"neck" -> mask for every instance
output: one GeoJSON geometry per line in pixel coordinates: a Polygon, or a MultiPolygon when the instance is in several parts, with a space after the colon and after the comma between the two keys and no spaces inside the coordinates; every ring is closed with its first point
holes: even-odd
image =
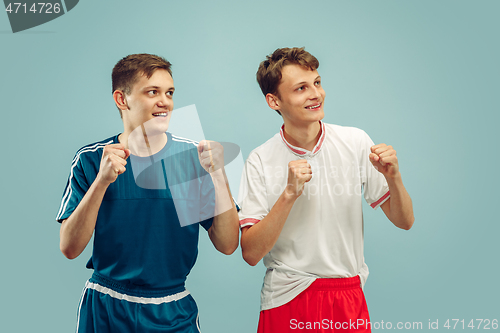
{"type": "Polygon", "coordinates": [[[287,141],[294,146],[308,150],[312,151],[319,139],[321,135],[321,126],[319,121],[299,127],[285,122],[284,131],[284,136],[287,141]]]}
{"type": "Polygon", "coordinates": [[[126,131],[118,136],[119,142],[123,144],[127,148],[131,150],[131,154],[142,157],[149,156],[153,155],[159,152],[166,144],[168,140],[166,133],[153,134],[151,133],[147,133],[142,125],[130,133],[126,131]]]}

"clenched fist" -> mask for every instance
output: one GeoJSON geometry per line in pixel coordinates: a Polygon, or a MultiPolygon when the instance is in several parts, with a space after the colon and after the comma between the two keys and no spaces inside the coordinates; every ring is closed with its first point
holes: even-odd
{"type": "Polygon", "coordinates": [[[388,146],[385,144],[379,144],[371,147],[371,152],[369,158],[374,167],[387,178],[393,178],[399,175],[399,168],[397,156],[395,151],[392,146],[388,146]]]}
{"type": "Polygon", "coordinates": [[[103,184],[108,185],[112,183],[116,180],[118,176],[126,171],[125,165],[127,164],[126,160],[130,154],[130,150],[125,148],[120,142],[116,144],[109,144],[104,147],[100,165],[100,169],[97,177],[103,184]]]}
{"type": "Polygon", "coordinates": [[[295,199],[299,197],[302,193],[304,189],[304,184],[310,181],[312,177],[312,170],[310,165],[307,160],[303,159],[289,162],[288,167],[288,181],[287,186],[285,190],[285,194],[295,199]]]}
{"type": "Polygon", "coordinates": [[[219,143],[214,141],[202,140],[198,145],[198,154],[201,166],[209,173],[211,173],[224,167],[224,150],[223,146],[219,143]]]}

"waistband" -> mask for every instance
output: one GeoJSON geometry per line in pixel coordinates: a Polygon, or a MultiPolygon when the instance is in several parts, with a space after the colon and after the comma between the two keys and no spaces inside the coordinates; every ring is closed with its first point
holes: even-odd
{"type": "MultiPolygon", "coordinates": [[[[172,296],[181,293],[186,292],[189,294],[185,288],[184,284],[177,286],[166,288],[153,288],[141,286],[130,284],[125,284],[119,281],[114,280],[104,276],[96,272],[94,272],[88,283],[110,289],[113,291],[131,296],[138,297],[161,297],[172,296]]],[[[103,288],[90,287],[93,289],[100,291],[103,288]]]]}
{"type": "Polygon", "coordinates": [[[324,291],[328,290],[353,289],[361,288],[361,283],[359,275],[354,277],[346,278],[318,278],[307,288],[310,290],[320,290],[324,291]]]}

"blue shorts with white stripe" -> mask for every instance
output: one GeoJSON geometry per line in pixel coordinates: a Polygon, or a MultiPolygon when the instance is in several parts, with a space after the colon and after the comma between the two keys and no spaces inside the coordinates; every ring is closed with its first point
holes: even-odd
{"type": "Polygon", "coordinates": [[[79,304],[76,333],[84,333],[97,332],[101,333],[114,332],[127,333],[132,332],[161,333],[199,333],[198,309],[194,300],[188,291],[182,286],[177,288],[166,290],[131,288],[110,280],[94,272],[93,276],[86,284],[79,304]]]}

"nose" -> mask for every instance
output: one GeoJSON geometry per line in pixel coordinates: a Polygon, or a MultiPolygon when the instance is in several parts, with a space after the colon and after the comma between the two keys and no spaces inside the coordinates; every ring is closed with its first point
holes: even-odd
{"type": "Polygon", "coordinates": [[[161,95],[161,96],[157,103],[158,107],[162,107],[165,108],[170,109],[170,105],[174,103],[173,102],[170,98],[165,95],[161,95]]]}
{"type": "Polygon", "coordinates": [[[322,89],[322,88],[314,86],[313,87],[310,91],[311,92],[310,99],[317,99],[321,97],[321,93],[320,89],[322,89]]]}

